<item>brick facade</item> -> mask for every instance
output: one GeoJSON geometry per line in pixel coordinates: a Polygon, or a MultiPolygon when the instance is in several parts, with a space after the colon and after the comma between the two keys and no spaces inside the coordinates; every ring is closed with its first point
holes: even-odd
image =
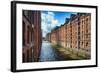
{"type": "Polygon", "coordinates": [[[72,14],[68,20],[67,18],[64,24],[65,25],[60,26],[59,28],[54,30],[50,33],[49,34],[48,38],[49,37],[50,37],[49,40],[49,41],[53,42],[53,41],[57,43],[55,44],[58,44],[65,48],[73,48],[82,49],[87,51],[90,50],[91,46],[91,14],[87,13],[77,13],[76,15],[72,14]],[[58,40],[55,39],[59,38],[58,39],[58,40]]]}
{"type": "Polygon", "coordinates": [[[23,28],[22,27],[23,31],[23,38],[22,36],[23,40],[23,52],[22,50],[23,54],[22,57],[23,55],[23,62],[37,62],[39,60],[39,56],[41,45],[41,36],[42,38],[41,33],[41,15],[40,11],[35,11],[23,10],[23,16],[22,14],[23,18],[23,26],[22,24],[23,28]]]}

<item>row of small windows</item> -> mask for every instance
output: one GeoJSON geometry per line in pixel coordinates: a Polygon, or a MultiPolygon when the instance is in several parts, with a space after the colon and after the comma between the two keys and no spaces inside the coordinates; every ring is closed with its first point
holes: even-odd
{"type": "Polygon", "coordinates": [[[25,29],[25,23],[23,21],[23,45],[25,45],[25,42],[30,43],[30,41],[33,42],[35,40],[33,39],[34,37],[33,38],[34,33],[33,35],[34,31],[30,30],[29,26],[27,26],[27,32],[25,29]],[[27,34],[27,42],[25,39],[25,37],[26,39],[25,34],[27,34]]]}
{"type": "MultiPolygon", "coordinates": [[[[81,44],[81,46],[87,46],[85,47],[89,46],[89,44],[87,41],[86,43],[82,42],[78,44],[81,44]]],[[[77,41],[73,41],[73,42],[71,43],[75,45],[79,43],[77,41]]]]}

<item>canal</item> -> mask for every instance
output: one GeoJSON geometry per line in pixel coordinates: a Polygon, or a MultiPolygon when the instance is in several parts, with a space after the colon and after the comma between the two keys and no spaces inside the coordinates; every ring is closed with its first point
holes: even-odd
{"type": "Polygon", "coordinates": [[[41,62],[50,61],[59,61],[60,59],[60,58],[57,53],[55,49],[53,48],[52,47],[50,42],[46,41],[42,41],[42,46],[41,50],[40,57],[39,61],[41,62]]]}

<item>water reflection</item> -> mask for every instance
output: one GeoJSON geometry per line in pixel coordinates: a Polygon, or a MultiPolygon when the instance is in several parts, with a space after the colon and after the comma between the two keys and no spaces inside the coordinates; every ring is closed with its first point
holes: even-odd
{"type": "Polygon", "coordinates": [[[47,41],[43,41],[42,44],[41,52],[40,57],[40,61],[39,59],[40,62],[49,61],[55,61],[59,60],[59,57],[56,52],[55,49],[54,50],[51,46],[51,43],[47,41]]]}

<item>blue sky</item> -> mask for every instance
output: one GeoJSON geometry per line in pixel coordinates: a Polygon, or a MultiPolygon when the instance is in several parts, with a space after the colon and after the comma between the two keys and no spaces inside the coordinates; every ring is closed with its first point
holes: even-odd
{"type": "Polygon", "coordinates": [[[77,14],[73,12],[61,12],[47,11],[41,11],[41,20],[42,18],[41,22],[41,26],[43,37],[45,37],[47,33],[52,32],[50,31],[56,27],[56,26],[60,26],[65,23],[65,19],[68,18],[70,18],[71,13],[72,14],[77,14]]]}
{"type": "Polygon", "coordinates": [[[70,18],[71,13],[72,14],[76,14],[77,13],[67,12],[54,12],[55,16],[55,19],[59,20],[60,25],[61,24],[64,24],[66,18],[70,18]]]}

